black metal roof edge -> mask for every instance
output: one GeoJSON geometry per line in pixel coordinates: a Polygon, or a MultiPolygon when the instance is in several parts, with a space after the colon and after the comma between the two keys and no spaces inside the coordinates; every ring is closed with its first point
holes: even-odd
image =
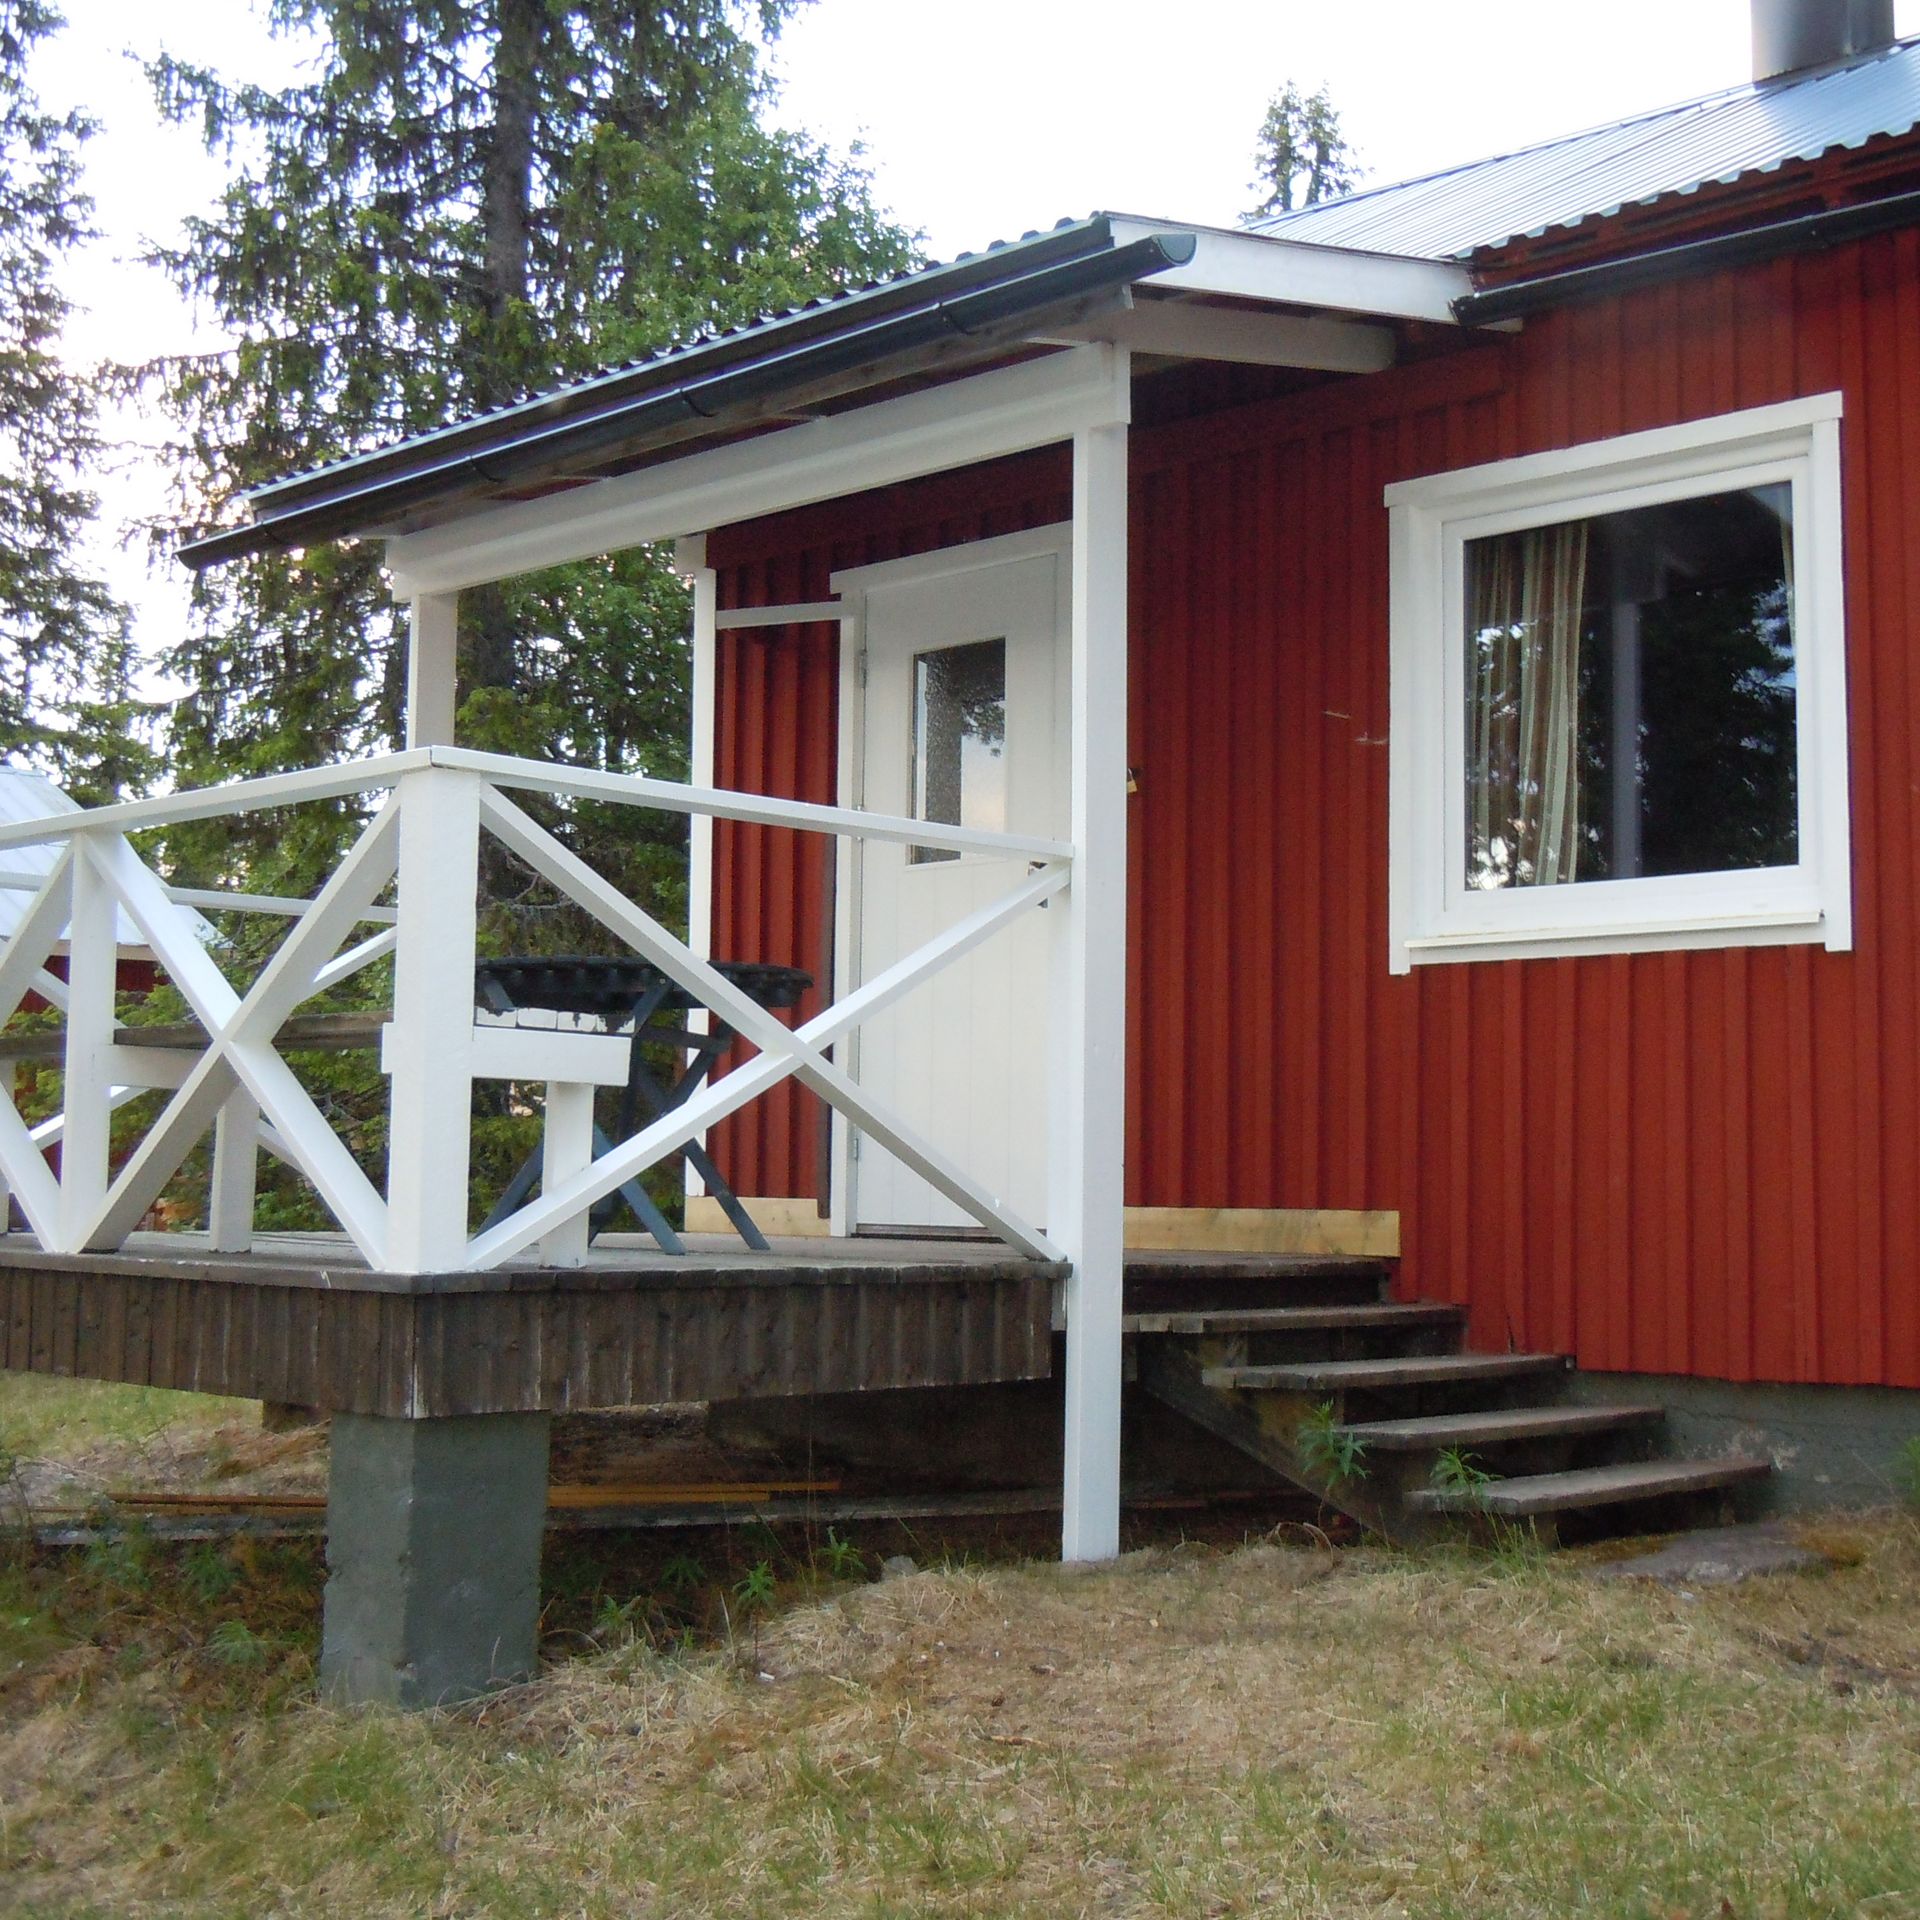
{"type": "Polygon", "coordinates": [[[961,338],[1079,294],[1124,285],[1192,258],[1194,235],[1174,231],[1118,247],[1108,218],[1098,216],[805,309],[261,489],[247,496],[257,515],[251,524],[184,545],[177,555],[195,567],[366,527],[377,516],[418,506],[462,482],[499,483],[547,464],[690,420],[712,421],[822,377],[942,339],[961,338]]]}
{"type": "Polygon", "coordinates": [[[1653,284],[1689,273],[1717,271],[1797,252],[1811,251],[1920,222],[1920,191],[1905,190],[1844,206],[1787,218],[1490,287],[1462,296],[1450,304],[1462,325],[1484,325],[1525,316],[1558,305],[1653,284]]]}
{"type": "Polygon", "coordinates": [[[770,335],[790,339],[836,330],[843,316],[920,303],[929,281],[956,288],[1002,277],[1010,264],[1093,251],[1112,242],[1105,216],[1096,216],[940,264],[919,268],[888,280],[824,296],[787,312],[632,361],[505,406],[251,489],[245,497],[258,506],[296,500],[339,475],[401,460],[421,446],[514,437],[515,422],[591,404],[655,386],[693,360],[716,369],[738,358],[754,357],[770,335]]]}

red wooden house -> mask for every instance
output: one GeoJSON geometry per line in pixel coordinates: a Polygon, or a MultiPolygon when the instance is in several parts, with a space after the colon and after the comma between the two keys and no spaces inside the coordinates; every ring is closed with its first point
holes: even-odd
{"type": "MultiPolygon", "coordinates": [[[[164,905],[111,835],[174,811],[391,789],[395,795],[244,1007],[203,982],[209,1046],[140,1167],[109,1184],[99,1155],[48,1189],[0,1126],[0,1161],[61,1272],[90,1272],[214,1112],[310,1173],[381,1292],[379,1367],[218,1376],[229,1387],[338,1405],[335,1466],[456,1496],[480,1445],[520,1532],[488,1536],[481,1586],[538,1549],[515,1421],[608,1401],[994,1382],[1048,1374],[1048,1319],[1064,1336],[1064,1546],[1093,1558],[1116,1547],[1122,1419],[1191,1419],[1316,1486],[1301,1424],[1325,1403],[1378,1465],[1331,1496],[1390,1528],[1461,1500],[1425,1477],[1434,1455],[1463,1447],[1500,1477],[1468,1502],[1534,1514],[1774,1478],[1786,1493],[1875,1492],[1920,1409],[1920,42],[1894,42],[1887,0],[1756,0],[1756,83],[1615,126],[1230,231],[1103,213],[261,490],[250,522],[191,552],[204,565],[268,544],[379,536],[414,619],[405,754],[87,817],[89,872],[172,951],[164,905]],[[502,760],[452,745],[456,595],[513,573],[671,537],[695,589],[692,784],[502,760]],[[475,845],[490,831],[753,1042],[733,1072],[624,1141],[592,1143],[591,1088],[625,1074],[604,1036],[475,1030],[467,1004],[475,845]],[[673,1347],[657,1271],[571,1295],[594,1200],[693,1137],[791,1252],[780,1312],[673,1347]],[[377,1195],[277,1073],[272,1036],[309,983],[397,944],[391,1163],[377,1195]],[[526,789],[683,811],[693,819],[693,916],[684,947],[513,806],[526,789]],[[547,1193],[471,1234],[464,1117],[476,1075],[549,1083],[547,1193]],[[795,1029],[756,1011],[709,964],[717,955],[811,972],[795,1029]],[[841,1326],[830,1263],[901,1289],[841,1326]],[[397,927],[327,959],[398,868],[397,927]],[[455,1305],[494,1343],[481,1370],[456,1367],[455,1305]],[[963,1231],[992,1235],[1017,1258],[966,1273],[963,1231]],[[1684,1459],[1647,1460],[1661,1407],[1684,1459]],[[1182,1300],[1180,1275],[1236,1286],[1182,1300]]],[[[407,1691],[370,1628],[460,1573],[447,1538],[389,1578],[379,1539],[342,1503],[328,1670],[349,1693],[407,1691]]],[[[531,1646],[518,1588],[489,1644],[531,1646]]],[[[220,1244],[245,1243],[245,1184],[220,1244]]],[[[723,1224],[695,1192],[688,1227],[723,1224]]]]}
{"type": "MultiPolygon", "coordinates": [[[[1463,277],[1444,315],[1254,304],[1248,279],[1199,294],[1211,245],[1081,331],[1130,344],[1126,1203],[1135,1242],[1398,1253],[1401,1292],[1467,1306],[1471,1347],[1571,1353],[1585,1394],[1668,1401],[1697,1443],[1768,1448],[1819,1488],[1874,1489],[1920,1401],[1789,1389],[1920,1388],[1920,777],[1914,772],[1920,641],[1920,44],[1891,42],[1890,9],[1758,8],[1760,82],[1621,125],[1272,219],[1259,232],[1328,249],[1329,278],[1414,256],[1463,277]],[[1286,330],[1325,326],[1326,364],[1308,371],[1286,330]]],[[[707,543],[723,609],[820,599],[874,567],[1067,521],[1069,455],[1050,449],[719,531],[707,543]]],[[[857,674],[833,625],[726,628],[710,683],[718,783],[824,799],[849,792],[857,674]]],[[[713,938],[818,964],[835,950],[832,877],[801,848],[739,831],[719,842],[713,938]]],[[[727,1143],[738,1184],[861,1226],[860,1170],[825,1150],[825,1115],[794,1099],[733,1121],[727,1143]]]]}

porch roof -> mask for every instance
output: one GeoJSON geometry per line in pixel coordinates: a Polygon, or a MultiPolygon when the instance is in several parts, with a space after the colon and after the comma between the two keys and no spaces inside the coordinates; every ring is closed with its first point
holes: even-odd
{"type": "Polygon", "coordinates": [[[412,535],[480,512],[684,458],[791,425],[796,416],[844,415],[887,397],[1095,339],[1154,353],[1364,373],[1392,363],[1397,321],[1455,324],[1454,303],[1474,290],[1464,268],[1356,249],[1336,249],[1186,222],[1100,212],[955,261],[850,292],[248,492],[249,523],[182,546],[178,556],[196,568],[256,552],[343,537],[412,535]],[[1145,311],[1135,309],[1133,289],[1151,279],[1145,311]]]}
{"type": "Polygon", "coordinates": [[[603,475],[665,445],[676,454],[778,424],[797,406],[820,411],[916,373],[953,373],[1019,351],[1039,322],[1072,323],[1139,281],[1192,260],[1197,239],[1175,227],[1147,232],[1102,214],[854,290],[518,402],[246,493],[251,522],[183,546],[178,556],[196,568],[269,548],[420,524],[432,512],[473,496],[603,475]]]}

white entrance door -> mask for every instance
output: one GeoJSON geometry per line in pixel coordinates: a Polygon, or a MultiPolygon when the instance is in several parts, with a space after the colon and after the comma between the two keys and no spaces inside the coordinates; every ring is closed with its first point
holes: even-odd
{"type": "MultiPolygon", "coordinates": [[[[1051,551],[994,559],[992,547],[929,556],[923,566],[877,569],[864,590],[866,677],[859,730],[862,805],[872,810],[968,827],[1064,838],[1066,811],[1065,701],[1058,683],[1065,656],[1065,554],[1051,551]]],[[[1047,917],[1036,910],[936,976],[861,1030],[854,1067],[861,1084],[1025,1220],[1042,1225],[1046,1207],[1047,917]]],[[[858,976],[870,977],[971,911],[1006,894],[1027,872],[1026,862],[869,843],[858,853],[856,936],[858,976]]],[[[853,1225],[867,1229],[972,1227],[971,1219],[871,1141],[859,1141],[851,1165],[853,1225]]]]}

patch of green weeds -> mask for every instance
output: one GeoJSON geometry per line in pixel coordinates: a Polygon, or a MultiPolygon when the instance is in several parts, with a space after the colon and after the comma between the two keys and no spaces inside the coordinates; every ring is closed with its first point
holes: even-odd
{"type": "Polygon", "coordinates": [[[659,1577],[660,1585],[666,1592],[682,1599],[690,1598],[709,1583],[709,1575],[705,1566],[697,1557],[684,1553],[678,1553],[666,1560],[661,1568],[659,1577]]]}
{"type": "Polygon", "coordinates": [[[228,1668],[251,1669],[265,1666],[270,1652],[269,1643],[240,1618],[229,1618],[218,1621],[207,1638],[207,1652],[219,1664],[228,1668]]]}
{"type": "Polygon", "coordinates": [[[1513,1575],[1534,1573],[1544,1567],[1551,1557],[1548,1543],[1542,1539],[1532,1519],[1511,1520],[1489,1515],[1486,1523],[1488,1552],[1495,1566],[1502,1572],[1513,1575]]]}
{"type": "Polygon", "coordinates": [[[203,1605],[211,1605],[227,1596],[243,1580],[241,1570],[230,1550],[221,1544],[209,1541],[193,1544],[181,1560],[179,1574],[181,1584],[193,1599],[203,1605]]]}
{"type": "Polygon", "coordinates": [[[1304,1467],[1333,1486],[1367,1479],[1366,1444],[1342,1422],[1331,1399],[1319,1403],[1302,1418],[1295,1430],[1294,1447],[1304,1467]]]}
{"type": "Polygon", "coordinates": [[[1442,1450],[1435,1459],[1430,1476],[1432,1486],[1438,1491],[1466,1500],[1477,1509],[1485,1510],[1488,1492],[1496,1477],[1481,1465],[1473,1454],[1457,1446],[1442,1450]]]}
{"type": "Polygon", "coordinates": [[[842,1539],[833,1528],[829,1527],[826,1543],[818,1552],[818,1557],[824,1564],[828,1575],[834,1579],[849,1580],[862,1578],[865,1572],[865,1557],[860,1548],[851,1541],[842,1539]]]}
{"type": "Polygon", "coordinates": [[[777,1591],[777,1585],[771,1562],[763,1559],[754,1563],[734,1586],[732,1593],[743,1609],[751,1613],[763,1612],[773,1606],[777,1591]]]}
{"type": "Polygon", "coordinates": [[[162,1389],[0,1371],[0,1443],[8,1453],[31,1457],[65,1455],[102,1443],[146,1443],[162,1432],[183,1428],[212,1429],[221,1424],[248,1420],[253,1414],[252,1402],[162,1389]]]}
{"type": "Polygon", "coordinates": [[[84,1549],[83,1564],[91,1579],[127,1594],[146,1594],[153,1585],[153,1542],[149,1530],[136,1520],[124,1526],[99,1531],[84,1549]]]}

